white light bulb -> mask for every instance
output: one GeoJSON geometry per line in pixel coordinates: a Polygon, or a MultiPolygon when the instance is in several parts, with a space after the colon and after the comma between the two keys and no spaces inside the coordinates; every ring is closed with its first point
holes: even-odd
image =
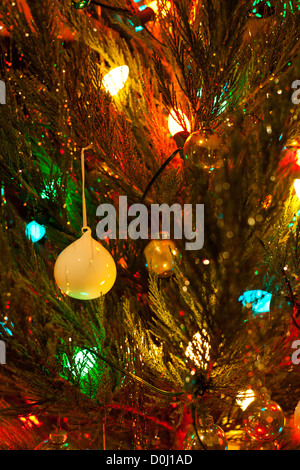
{"type": "Polygon", "coordinates": [[[127,65],[123,65],[113,69],[104,76],[103,81],[103,85],[105,88],[107,92],[108,92],[113,96],[117,94],[124,86],[126,81],[127,81],[129,74],[129,68],[127,65]]]}

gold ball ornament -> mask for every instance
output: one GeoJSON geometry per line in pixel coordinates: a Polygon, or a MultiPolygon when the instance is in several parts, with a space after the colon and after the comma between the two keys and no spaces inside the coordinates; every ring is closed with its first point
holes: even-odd
{"type": "Polygon", "coordinates": [[[175,262],[174,257],[179,261],[181,257],[180,253],[174,242],[168,239],[158,239],[150,241],[144,250],[144,254],[146,259],[146,265],[150,271],[152,271],[160,277],[169,277],[173,274],[175,262]]]}
{"type": "Polygon", "coordinates": [[[57,284],[64,293],[73,298],[83,300],[89,300],[97,298],[107,293],[114,285],[116,278],[116,265],[114,260],[110,253],[103,247],[101,243],[93,239],[91,235],[91,229],[85,226],[85,231],[79,239],[71,244],[59,254],[54,267],[54,276],[57,284]]]}
{"type": "Polygon", "coordinates": [[[221,167],[223,162],[219,155],[222,144],[222,139],[214,132],[208,129],[203,129],[203,130],[194,132],[187,138],[183,147],[183,154],[184,158],[189,164],[200,167],[206,170],[209,170],[221,167]]]}
{"type": "Polygon", "coordinates": [[[49,438],[44,441],[35,448],[35,450],[39,450],[43,451],[48,450],[78,450],[74,443],[68,439],[68,436],[66,431],[61,429],[59,429],[55,431],[51,433],[50,432],[49,438]]]}

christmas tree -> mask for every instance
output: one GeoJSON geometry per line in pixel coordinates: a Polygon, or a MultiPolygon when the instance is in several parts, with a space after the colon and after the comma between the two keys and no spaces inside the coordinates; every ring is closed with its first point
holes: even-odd
{"type": "Polygon", "coordinates": [[[300,83],[300,1],[235,0],[78,0],[3,0],[0,11],[1,83],[0,91],[1,261],[0,373],[1,407],[0,448],[17,450],[55,447],[83,449],[139,450],[298,449],[300,383],[298,334],[300,327],[299,279],[300,221],[300,143],[299,139],[300,83]]]}

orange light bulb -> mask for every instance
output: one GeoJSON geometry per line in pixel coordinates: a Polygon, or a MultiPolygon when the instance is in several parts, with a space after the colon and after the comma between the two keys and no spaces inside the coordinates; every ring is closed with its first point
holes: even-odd
{"type": "MultiPolygon", "coordinates": [[[[167,1],[164,6],[162,10],[161,9],[162,16],[165,16],[170,9],[171,7],[171,2],[167,1]]],[[[159,9],[158,8],[157,1],[153,1],[149,3],[148,6],[150,8],[156,13],[158,13],[159,9]]]]}

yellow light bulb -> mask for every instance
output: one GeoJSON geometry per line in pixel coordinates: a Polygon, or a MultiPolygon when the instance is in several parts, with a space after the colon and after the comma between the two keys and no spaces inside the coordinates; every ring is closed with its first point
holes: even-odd
{"type": "Polygon", "coordinates": [[[173,111],[169,114],[168,123],[169,130],[172,136],[173,136],[178,133],[186,130],[190,133],[190,123],[188,119],[184,113],[180,110],[179,109],[175,115],[175,112],[173,111]],[[180,123],[181,120],[185,123],[186,129],[184,129],[180,123]],[[179,119],[176,115],[177,114],[181,117],[180,121],[179,119]]]}
{"type": "Polygon", "coordinates": [[[113,69],[104,76],[103,81],[103,85],[105,88],[107,92],[108,92],[113,96],[117,94],[124,86],[126,81],[127,81],[129,74],[129,68],[127,65],[123,65],[113,69]]]}
{"type": "Polygon", "coordinates": [[[174,272],[174,267],[175,263],[171,251],[179,261],[181,256],[179,251],[173,241],[168,239],[154,239],[148,243],[144,250],[144,254],[146,259],[146,265],[150,271],[154,272],[160,277],[167,277],[171,276],[174,272]]]}
{"type": "Polygon", "coordinates": [[[300,201],[300,179],[295,179],[294,182],[294,188],[297,195],[300,201]]]}

